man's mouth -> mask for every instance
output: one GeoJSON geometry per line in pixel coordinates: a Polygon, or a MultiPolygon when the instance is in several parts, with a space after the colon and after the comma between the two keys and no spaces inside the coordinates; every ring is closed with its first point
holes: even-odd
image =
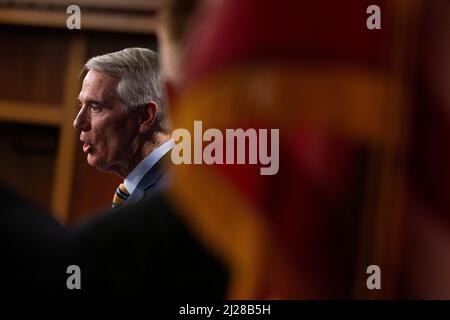
{"type": "Polygon", "coordinates": [[[88,153],[90,151],[91,147],[89,144],[85,143],[84,142],[82,149],[83,147],[83,152],[86,153],[88,153]]]}

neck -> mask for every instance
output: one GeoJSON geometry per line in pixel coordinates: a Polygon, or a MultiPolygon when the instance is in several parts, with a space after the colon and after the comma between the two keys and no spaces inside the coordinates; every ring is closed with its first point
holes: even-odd
{"type": "Polygon", "coordinates": [[[138,150],[128,163],[127,166],[125,166],[116,173],[123,179],[145,158],[152,152],[156,149],[161,145],[166,142],[170,139],[170,136],[171,135],[159,132],[154,134],[153,139],[142,141],[138,144],[138,150]]]}

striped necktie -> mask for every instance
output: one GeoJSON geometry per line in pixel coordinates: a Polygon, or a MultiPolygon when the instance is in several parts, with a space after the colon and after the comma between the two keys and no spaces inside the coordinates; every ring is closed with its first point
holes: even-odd
{"type": "Polygon", "coordinates": [[[121,183],[117,188],[114,195],[112,204],[112,208],[117,207],[125,203],[128,198],[130,195],[129,193],[125,187],[124,183],[121,183]]]}

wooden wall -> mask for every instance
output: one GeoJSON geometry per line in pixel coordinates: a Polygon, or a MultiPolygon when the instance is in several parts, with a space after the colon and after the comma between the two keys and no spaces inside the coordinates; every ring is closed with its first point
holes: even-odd
{"type": "Polygon", "coordinates": [[[110,206],[113,193],[120,179],[111,174],[98,172],[87,164],[78,139],[79,133],[71,126],[77,111],[76,98],[81,86],[80,71],[83,63],[92,56],[135,46],[150,48],[156,50],[155,23],[155,12],[138,12],[139,17],[134,18],[137,12],[127,13],[125,8],[114,9],[100,25],[92,22],[83,25],[82,13],[82,30],[70,30],[66,28],[65,19],[67,15],[63,7],[53,7],[48,10],[0,6],[0,133],[3,138],[0,160],[0,183],[7,185],[29,201],[55,216],[62,223],[72,223],[110,206]],[[146,26],[140,29],[138,24],[130,27],[130,23],[123,19],[127,14],[129,21],[137,21],[146,26]]]}

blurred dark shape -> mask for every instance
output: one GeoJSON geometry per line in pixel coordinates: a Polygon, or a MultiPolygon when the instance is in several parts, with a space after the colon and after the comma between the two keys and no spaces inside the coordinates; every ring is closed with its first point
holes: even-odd
{"type": "Polygon", "coordinates": [[[92,219],[75,230],[74,235],[86,262],[82,292],[84,297],[91,299],[96,298],[181,299],[222,299],[226,296],[228,279],[227,271],[222,262],[211,254],[185,224],[164,194],[156,193],[151,198],[132,205],[126,205],[92,219]]]}
{"type": "Polygon", "coordinates": [[[222,262],[208,251],[178,216],[162,194],[155,194],[152,199],[116,209],[113,213],[109,211],[69,230],[54,220],[47,214],[38,211],[29,206],[10,192],[2,187],[1,196],[3,207],[0,216],[0,246],[2,257],[0,271],[4,278],[2,282],[2,297],[9,299],[79,299],[88,300],[105,298],[160,299],[178,299],[197,298],[220,299],[225,297],[227,291],[228,273],[222,262]],[[66,284],[71,273],[67,273],[67,268],[72,265],[79,266],[81,273],[81,289],[69,290],[66,284]]]}
{"type": "Polygon", "coordinates": [[[48,215],[32,208],[14,194],[1,186],[0,196],[2,207],[0,215],[0,249],[1,255],[0,274],[2,274],[2,297],[6,298],[53,299],[60,299],[74,297],[75,293],[68,290],[66,286],[67,275],[66,271],[68,266],[80,262],[73,245],[69,234],[65,228],[48,215]]]}
{"type": "MultiPolygon", "coordinates": [[[[433,205],[443,205],[442,195],[448,194],[447,180],[429,171],[448,172],[445,160],[449,149],[445,141],[426,137],[440,121],[437,132],[448,133],[448,121],[441,117],[433,118],[441,112],[425,110],[426,116],[417,113],[415,128],[429,128],[411,135],[412,120],[416,114],[411,76],[415,76],[417,52],[422,44],[417,34],[426,10],[421,1],[376,1],[382,12],[382,29],[374,31],[366,29],[366,10],[374,1],[331,2],[231,0],[205,5],[190,37],[188,53],[184,62],[184,90],[174,116],[175,127],[191,129],[194,120],[203,120],[203,128],[280,129],[280,170],[276,176],[260,176],[257,166],[245,165],[186,166],[178,168],[172,195],[181,204],[190,204],[187,214],[198,232],[229,264],[232,272],[229,298],[394,298],[409,295],[400,291],[401,281],[410,281],[413,288],[417,278],[403,279],[408,251],[405,235],[412,217],[408,210],[411,204],[408,166],[410,162],[409,146],[419,150],[415,161],[421,169],[423,181],[434,187],[429,189],[433,205]],[[382,269],[383,290],[370,291],[366,286],[366,268],[373,263],[382,269]],[[424,141],[434,141],[445,154],[442,160],[423,152],[424,141]]],[[[448,211],[443,207],[442,215],[448,216],[448,211]]]]}
{"type": "Polygon", "coordinates": [[[403,286],[405,297],[425,299],[450,299],[450,276],[447,272],[450,268],[450,156],[450,95],[449,91],[450,73],[450,3],[446,1],[428,1],[425,7],[421,29],[418,34],[421,45],[418,52],[417,78],[414,83],[415,89],[415,100],[410,153],[409,154],[409,189],[408,218],[405,224],[406,230],[403,286]]]}

